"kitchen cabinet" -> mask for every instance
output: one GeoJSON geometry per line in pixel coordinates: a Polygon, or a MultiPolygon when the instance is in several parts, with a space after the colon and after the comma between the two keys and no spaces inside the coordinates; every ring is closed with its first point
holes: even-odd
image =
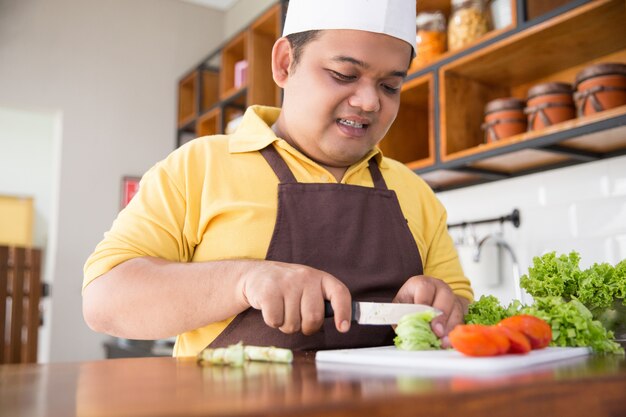
{"type": "MultiPolygon", "coordinates": [[[[486,144],[482,128],[485,105],[491,100],[503,97],[526,98],[529,89],[536,84],[557,81],[573,83],[577,73],[586,66],[601,62],[626,62],[626,3],[621,0],[570,1],[556,0],[512,0],[510,25],[490,32],[461,49],[444,53],[426,66],[412,69],[402,91],[399,115],[380,145],[385,155],[403,162],[428,182],[437,192],[626,154],[626,105],[589,116],[573,119],[539,130],[524,133],[486,144]]],[[[280,34],[285,6],[281,1],[181,79],[179,91],[179,146],[187,137],[224,132],[227,122],[250,104],[280,105],[280,91],[273,85],[269,61],[272,43],[280,34]],[[248,83],[238,89],[231,87],[234,62],[248,60],[248,83]],[[209,63],[217,57],[221,58],[217,66],[209,63]]],[[[439,10],[450,17],[450,0],[421,0],[416,3],[418,12],[439,10]]]]}

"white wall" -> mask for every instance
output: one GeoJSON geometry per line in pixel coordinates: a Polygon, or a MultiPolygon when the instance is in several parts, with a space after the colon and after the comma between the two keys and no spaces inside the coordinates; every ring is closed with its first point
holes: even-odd
{"type": "MultiPolygon", "coordinates": [[[[562,254],[575,250],[582,254],[581,266],[586,267],[596,262],[608,262],[614,264],[626,258],[626,156],[610,159],[457,190],[439,193],[439,197],[448,210],[450,224],[471,220],[498,217],[517,208],[521,211],[521,225],[517,230],[509,223],[504,226],[504,238],[514,249],[519,259],[522,274],[526,273],[533,257],[552,251],[562,254]]],[[[506,302],[514,298],[510,257],[505,253],[502,283],[494,287],[485,284],[493,278],[491,270],[471,276],[480,294],[494,294],[506,302]]],[[[501,229],[497,225],[476,227],[475,231],[479,238],[501,229]]],[[[450,231],[455,237],[459,236],[458,228],[450,231]]],[[[496,258],[485,257],[485,262],[494,262],[496,258]]],[[[464,254],[468,251],[461,249],[464,254]]]]}
{"type": "Polygon", "coordinates": [[[118,210],[121,178],[125,175],[139,175],[174,149],[175,140],[177,79],[223,40],[223,13],[174,0],[0,0],[0,106],[7,108],[35,108],[62,115],[62,143],[59,160],[58,211],[51,220],[58,233],[47,246],[54,249],[50,354],[39,361],[85,360],[103,357],[102,336],[91,332],[83,322],[80,297],[83,263],[111,224],[118,210]]]}
{"type": "Polygon", "coordinates": [[[230,8],[226,14],[224,30],[224,38],[227,39],[231,37],[249,24],[269,7],[277,2],[277,0],[239,0],[230,8]]]}

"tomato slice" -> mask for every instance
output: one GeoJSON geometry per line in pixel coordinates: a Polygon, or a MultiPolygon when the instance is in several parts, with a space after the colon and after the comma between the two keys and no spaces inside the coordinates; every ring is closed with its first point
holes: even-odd
{"type": "Polygon", "coordinates": [[[484,326],[483,330],[487,335],[495,343],[498,348],[498,354],[506,354],[510,349],[510,340],[507,335],[497,329],[496,326],[484,326]]]}
{"type": "Polygon", "coordinates": [[[521,332],[505,326],[494,326],[493,328],[494,330],[503,334],[508,338],[510,345],[509,349],[507,353],[519,354],[523,354],[528,353],[531,349],[531,344],[529,339],[521,332]]]}
{"type": "Polygon", "coordinates": [[[548,346],[552,339],[552,333],[550,325],[545,321],[535,316],[523,314],[514,316],[501,320],[498,324],[498,326],[503,326],[522,333],[529,339],[532,349],[540,349],[548,346]]]}
{"type": "Polygon", "coordinates": [[[487,326],[474,324],[468,325],[457,325],[448,335],[451,345],[460,352],[469,356],[495,356],[506,352],[509,347],[508,339],[502,334],[494,331],[487,326]]]}

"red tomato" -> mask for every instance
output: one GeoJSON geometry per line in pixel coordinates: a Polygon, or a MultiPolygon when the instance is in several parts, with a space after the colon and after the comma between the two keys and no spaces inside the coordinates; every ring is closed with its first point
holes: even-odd
{"type": "Polygon", "coordinates": [[[510,347],[507,353],[523,354],[529,352],[531,349],[531,344],[528,338],[522,333],[518,331],[508,327],[504,326],[494,326],[493,328],[497,331],[503,333],[508,339],[510,343],[510,347]]]}
{"type": "Polygon", "coordinates": [[[508,337],[500,331],[494,326],[484,326],[482,330],[486,333],[489,338],[491,338],[498,348],[498,354],[506,354],[510,349],[510,341],[508,337]]]}
{"type": "Polygon", "coordinates": [[[457,325],[448,335],[451,345],[457,350],[462,353],[471,356],[495,356],[506,352],[509,347],[509,340],[502,334],[494,331],[487,326],[474,324],[468,325],[457,325]]]}
{"type": "Polygon", "coordinates": [[[522,333],[529,339],[532,349],[540,349],[548,346],[552,339],[552,333],[550,325],[545,321],[535,316],[522,314],[514,316],[504,319],[498,323],[498,326],[503,326],[522,333]]]}

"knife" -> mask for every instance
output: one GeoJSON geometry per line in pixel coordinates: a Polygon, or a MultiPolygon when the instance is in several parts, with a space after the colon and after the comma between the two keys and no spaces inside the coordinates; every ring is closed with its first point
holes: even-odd
{"type": "MultiPolygon", "coordinates": [[[[431,306],[419,304],[397,303],[386,303],[374,302],[352,301],[352,321],[362,325],[388,325],[397,324],[400,319],[404,316],[412,313],[430,311],[434,312],[436,316],[442,314],[442,311],[431,306]]],[[[330,301],[325,300],[325,317],[333,317],[334,313],[330,301]]]]}

